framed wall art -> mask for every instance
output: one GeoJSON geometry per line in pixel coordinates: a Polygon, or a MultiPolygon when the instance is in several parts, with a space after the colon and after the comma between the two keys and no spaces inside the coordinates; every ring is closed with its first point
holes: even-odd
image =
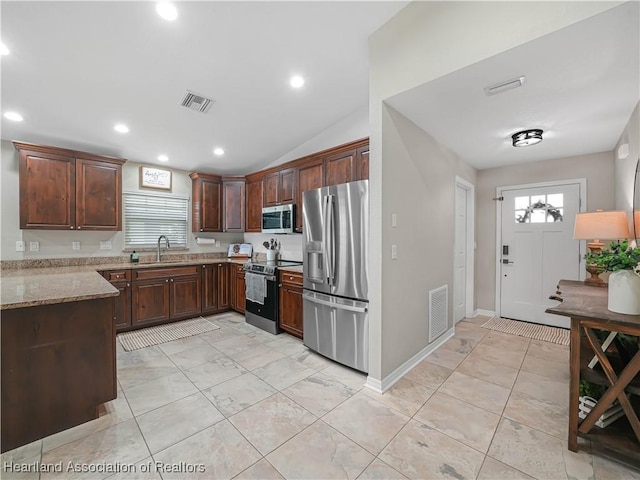
{"type": "Polygon", "coordinates": [[[140,187],[167,190],[171,190],[172,184],[172,172],[169,170],[156,168],[154,167],[140,166],[140,187]]]}

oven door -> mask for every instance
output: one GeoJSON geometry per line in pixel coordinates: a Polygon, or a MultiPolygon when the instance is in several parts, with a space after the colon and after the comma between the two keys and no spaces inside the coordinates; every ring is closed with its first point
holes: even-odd
{"type": "Polygon", "coordinates": [[[275,335],[281,332],[278,327],[278,285],[275,277],[267,276],[265,296],[263,304],[246,299],[245,314],[247,323],[248,323],[275,335]]]}

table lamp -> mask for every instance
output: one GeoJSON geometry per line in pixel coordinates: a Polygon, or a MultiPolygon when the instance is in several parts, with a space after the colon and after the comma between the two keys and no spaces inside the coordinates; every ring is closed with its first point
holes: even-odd
{"type": "MultiPolygon", "coordinates": [[[[629,233],[626,212],[622,211],[603,211],[599,210],[594,212],[577,213],[576,217],[573,238],[579,240],[592,240],[586,244],[591,253],[600,253],[605,244],[600,242],[601,239],[619,240],[628,238],[629,233]]],[[[583,282],[587,285],[604,287],[606,284],[603,280],[599,278],[599,274],[603,273],[604,269],[594,264],[588,264],[585,269],[591,275],[583,282]]]]}

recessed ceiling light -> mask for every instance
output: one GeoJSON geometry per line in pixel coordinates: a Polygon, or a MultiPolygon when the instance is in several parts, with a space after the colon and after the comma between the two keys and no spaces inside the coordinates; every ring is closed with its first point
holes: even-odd
{"type": "Polygon", "coordinates": [[[516,147],[529,146],[537,144],[543,140],[542,133],[543,135],[543,130],[539,129],[532,129],[528,130],[525,130],[512,135],[513,146],[516,147]]]}
{"type": "Polygon", "coordinates": [[[214,154],[218,156],[220,156],[224,155],[225,152],[224,149],[220,148],[221,147],[216,147],[213,151],[214,154]]]}
{"type": "Polygon", "coordinates": [[[8,119],[9,120],[18,122],[23,121],[23,116],[16,112],[9,111],[4,114],[4,117],[8,119]]]}
{"type": "Polygon", "coordinates": [[[9,55],[10,52],[8,48],[4,43],[0,43],[0,55],[4,56],[5,55],[9,55]]]}
{"type": "Polygon", "coordinates": [[[128,133],[129,131],[129,127],[124,124],[116,124],[114,127],[115,130],[120,133],[128,133]]]}
{"type": "Polygon", "coordinates": [[[157,158],[159,161],[166,162],[170,159],[169,158],[167,155],[160,154],[157,158]]]}
{"type": "Polygon", "coordinates": [[[304,85],[305,81],[304,78],[298,75],[295,75],[291,77],[290,81],[290,85],[294,88],[300,88],[304,85]]]}
{"type": "Polygon", "coordinates": [[[156,13],[164,19],[170,21],[176,20],[178,15],[177,9],[172,3],[168,2],[159,2],[156,7],[156,13]]]}

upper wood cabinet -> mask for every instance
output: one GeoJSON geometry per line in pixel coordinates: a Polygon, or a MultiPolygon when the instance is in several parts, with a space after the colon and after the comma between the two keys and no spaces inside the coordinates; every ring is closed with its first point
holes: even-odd
{"type": "Polygon", "coordinates": [[[356,150],[355,149],[326,156],[324,160],[325,166],[325,185],[335,185],[354,181],[356,176],[356,160],[356,150]]]}
{"type": "Polygon", "coordinates": [[[271,206],[294,203],[295,202],[296,182],[296,169],[292,168],[288,168],[269,174],[264,177],[264,207],[271,206]]]}
{"type": "Polygon", "coordinates": [[[322,157],[311,160],[298,168],[298,190],[296,202],[297,206],[296,213],[296,219],[295,230],[298,232],[302,232],[302,196],[303,192],[324,186],[323,182],[324,178],[324,165],[322,157]]]}
{"type": "Polygon", "coordinates": [[[106,230],[117,231],[122,229],[122,165],[126,160],[94,155],[89,153],[51,147],[14,142],[20,156],[19,165],[20,189],[20,229],[106,230]]]}
{"type": "Polygon", "coordinates": [[[369,147],[368,145],[365,147],[361,147],[356,150],[356,180],[362,180],[369,179],[369,147]]]}
{"type": "Polygon", "coordinates": [[[263,191],[263,177],[256,178],[252,177],[247,179],[246,184],[246,232],[261,232],[262,226],[263,191]]]}
{"type": "Polygon", "coordinates": [[[238,179],[223,179],[223,232],[244,232],[245,228],[245,181],[238,179]]]}
{"type": "Polygon", "coordinates": [[[204,174],[195,172],[189,175],[192,180],[192,232],[222,232],[222,179],[220,176],[204,174]]]}

